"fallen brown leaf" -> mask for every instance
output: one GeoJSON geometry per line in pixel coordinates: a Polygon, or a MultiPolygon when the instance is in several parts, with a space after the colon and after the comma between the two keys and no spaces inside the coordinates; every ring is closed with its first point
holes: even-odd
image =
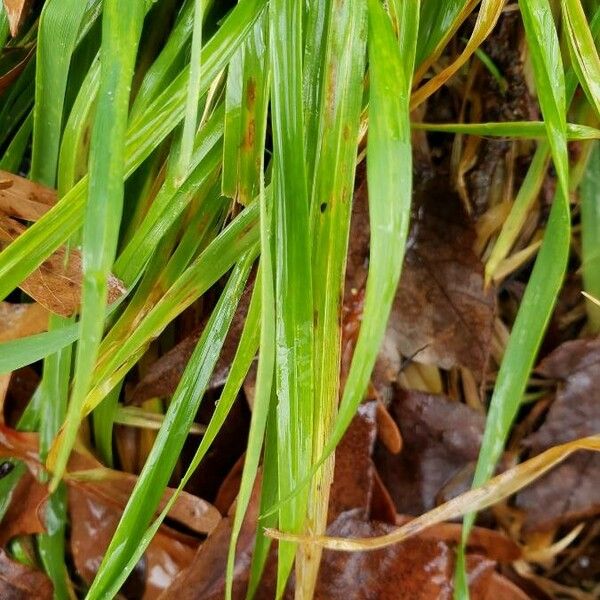
{"type": "MultiPolygon", "coordinates": [[[[70,540],[75,566],[79,574],[87,583],[91,582],[98,568],[137,480],[136,476],[104,468],[94,457],[80,449],[71,456],[66,481],[68,489],[70,524],[70,540]]],[[[177,531],[171,527],[162,525],[146,552],[137,573],[146,588],[144,598],[155,598],[162,590],[170,585],[176,574],[190,563],[200,542],[198,538],[177,531]]],[[[12,516],[6,530],[0,529],[5,540],[18,533],[39,532],[39,506],[47,494],[47,489],[29,474],[21,496],[15,496],[8,511],[12,516]]],[[[211,533],[221,520],[221,515],[213,506],[201,499],[182,492],[167,517],[183,525],[188,529],[204,535],[211,533]]],[[[0,425],[0,458],[14,457],[25,461],[31,472],[38,474],[42,469],[37,457],[38,435],[19,432],[0,425]]],[[[169,489],[162,498],[159,510],[163,508],[174,491],[169,489]]]]}
{"type": "Polygon", "coordinates": [[[47,212],[56,203],[57,197],[56,191],[52,189],[6,171],[0,170],[0,212],[6,216],[29,221],[36,221],[47,212]]]}
{"type": "MultiPolygon", "coordinates": [[[[563,344],[541,362],[536,372],[546,377],[560,380],[556,396],[542,426],[524,441],[535,456],[552,446],[600,432],[600,338],[570,341],[563,344]]],[[[525,511],[525,528],[529,530],[545,530],[580,519],[600,514],[600,456],[596,453],[579,453],[570,458],[517,495],[517,506],[525,511]]]]}
{"type": "Polygon", "coordinates": [[[4,550],[0,550],[0,597],[4,600],[30,600],[34,598],[37,600],[52,600],[53,596],[53,588],[49,579],[43,572],[32,569],[22,564],[12,560],[8,557],[4,550]]]}
{"type": "MultiPolygon", "coordinates": [[[[137,404],[154,397],[170,397],[174,392],[192,353],[196,346],[203,329],[199,328],[180,342],[150,366],[149,371],[134,389],[132,401],[137,404]]],[[[253,285],[248,285],[240,300],[221,352],[207,389],[214,389],[224,385],[244,326],[247,312],[253,289],[253,285]]]]}
{"type": "MultiPolygon", "coordinates": [[[[459,199],[447,189],[447,179],[442,177],[424,182],[415,188],[414,208],[402,275],[391,313],[386,334],[373,377],[378,387],[396,379],[402,365],[402,357],[413,357],[417,361],[447,369],[456,366],[468,367],[481,378],[487,365],[495,308],[495,295],[492,289],[484,290],[483,265],[474,253],[475,231],[464,213],[459,199]]],[[[345,301],[346,306],[364,285],[366,280],[368,256],[367,182],[362,182],[355,193],[347,272],[345,301]]]]}
{"type": "Polygon", "coordinates": [[[3,0],[9,24],[11,34],[14,38],[18,34],[20,29],[28,15],[32,4],[32,0],[3,0]]]}
{"type": "MultiPolygon", "coordinates": [[[[400,454],[392,454],[384,447],[378,446],[374,460],[381,477],[396,504],[397,511],[402,514],[418,515],[434,507],[437,499],[444,486],[477,459],[485,421],[484,416],[463,404],[451,401],[443,396],[398,389],[392,401],[390,412],[400,429],[404,445],[400,454]]],[[[465,488],[470,487],[470,481],[465,481],[465,488]]]]}
{"type": "MultiPolygon", "coordinates": [[[[71,250],[68,255],[65,248],[61,248],[53,254],[35,271],[24,280],[20,286],[26,293],[47,309],[62,316],[69,316],[76,312],[80,302],[82,275],[82,261],[81,254],[76,250],[71,250]]],[[[26,227],[11,217],[0,216],[0,249],[15,239],[25,231],[26,227]]],[[[125,291],[123,284],[115,277],[111,275],[109,281],[108,303],[111,303],[118,299],[125,291]]]]}
{"type": "MultiPolygon", "coordinates": [[[[383,549],[369,552],[344,552],[324,551],[319,578],[314,599],[319,600],[351,599],[356,600],[440,600],[453,598],[454,546],[429,533],[383,549]]],[[[467,561],[471,599],[476,600],[496,600],[502,597],[494,594],[505,581],[494,570],[495,562],[478,554],[469,554],[467,561]],[[491,586],[494,576],[496,580],[491,586]]],[[[393,529],[394,525],[362,521],[353,511],[341,514],[328,530],[328,535],[368,537],[387,533],[393,529]]],[[[527,599],[527,595],[511,585],[514,595],[509,597],[515,600],[527,599]]]]}
{"type": "MultiPolygon", "coordinates": [[[[181,572],[170,587],[164,591],[158,600],[170,600],[174,598],[178,600],[220,600],[224,597],[226,564],[233,521],[234,505],[226,517],[222,519],[215,529],[203,544],[199,547],[193,560],[189,567],[181,572]]],[[[249,575],[249,570],[254,543],[258,515],[260,482],[260,477],[254,487],[246,515],[238,539],[234,575],[233,596],[234,600],[242,600],[245,596],[249,575]]]]}
{"type": "MultiPolygon", "coordinates": [[[[5,547],[6,543],[15,536],[41,533],[45,531],[44,513],[48,492],[46,486],[41,485],[30,472],[26,471],[11,494],[9,506],[0,524],[0,548],[5,547]]],[[[0,598],[4,597],[0,593],[0,598]]]]}
{"type": "Polygon", "coordinates": [[[46,330],[48,325],[48,313],[47,309],[37,303],[21,304],[13,304],[5,302],[0,302],[0,342],[4,342],[17,339],[42,332],[46,330]]]}
{"type": "Polygon", "coordinates": [[[333,483],[331,488],[328,515],[328,521],[332,522],[342,513],[350,509],[358,509],[364,519],[369,518],[374,482],[374,468],[371,458],[377,433],[376,420],[376,403],[372,401],[361,405],[357,413],[336,450],[334,476],[333,483]]]}

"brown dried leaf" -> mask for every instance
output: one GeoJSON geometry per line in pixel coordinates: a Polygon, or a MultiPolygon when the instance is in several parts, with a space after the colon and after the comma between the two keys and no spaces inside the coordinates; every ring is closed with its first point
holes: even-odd
{"type": "MultiPolygon", "coordinates": [[[[94,457],[80,449],[71,456],[66,482],[68,487],[71,534],[70,538],[74,563],[81,577],[87,582],[91,582],[100,564],[137,479],[134,475],[103,468],[94,457]]],[[[199,543],[197,538],[182,534],[163,524],[148,548],[137,574],[146,585],[144,598],[154,598],[171,583],[177,573],[191,562],[199,543]]],[[[213,506],[201,499],[182,492],[168,516],[198,533],[208,534],[215,529],[221,520],[221,515],[213,506]]],[[[37,456],[38,438],[37,434],[19,432],[0,425],[0,458],[14,457],[25,461],[32,473],[39,473],[42,469],[37,456]]],[[[11,504],[20,516],[17,520],[33,519],[33,515],[21,514],[35,511],[40,502],[30,501],[11,504]]],[[[170,488],[163,496],[159,510],[163,507],[173,492],[170,488]]],[[[38,492],[31,492],[33,500],[38,498],[38,492]]],[[[43,487],[33,479],[33,486],[43,487]]]]}
{"type": "MultiPolygon", "coordinates": [[[[71,250],[67,258],[65,247],[59,249],[53,254],[35,271],[21,283],[20,287],[30,296],[50,311],[63,316],[70,316],[78,309],[80,301],[82,276],[82,261],[81,254],[76,250],[71,250]]],[[[8,244],[25,231],[26,227],[19,222],[9,217],[0,216],[0,249],[8,244]]],[[[124,293],[125,289],[121,281],[111,275],[109,281],[108,302],[112,303],[124,293]]]]}
{"type": "MultiPolygon", "coordinates": [[[[432,535],[413,538],[381,550],[348,553],[325,550],[314,600],[331,600],[351,598],[355,600],[432,600],[452,599],[453,593],[453,581],[455,552],[452,545],[432,535]]],[[[366,537],[385,534],[395,526],[374,522],[366,522],[357,517],[353,510],[342,514],[328,529],[328,535],[347,537],[366,537]]],[[[471,554],[467,560],[471,598],[475,600],[495,600],[500,596],[491,596],[488,588],[494,573],[494,562],[484,557],[471,554]]],[[[526,598],[521,592],[515,599],[526,598]]]]}
{"type": "MultiPolygon", "coordinates": [[[[464,213],[459,198],[448,190],[447,179],[439,177],[416,187],[412,222],[401,279],[392,310],[383,346],[373,379],[380,384],[395,380],[401,366],[402,357],[413,357],[420,362],[437,365],[446,369],[456,366],[468,367],[481,377],[487,364],[495,309],[495,295],[493,290],[484,291],[483,266],[473,251],[475,232],[464,213]]],[[[345,295],[346,305],[364,285],[368,255],[367,184],[363,182],[355,192],[345,295]]]]}
{"type": "Polygon", "coordinates": [[[4,600],[30,600],[34,598],[37,600],[52,600],[53,596],[53,587],[48,577],[41,571],[35,570],[15,561],[11,560],[3,550],[0,550],[0,597],[4,600]]]}
{"type": "Polygon", "coordinates": [[[27,17],[31,8],[32,0],[3,0],[8,19],[11,34],[14,38],[18,34],[20,29],[27,17]]]}
{"type": "MultiPolygon", "coordinates": [[[[402,514],[419,515],[435,506],[438,495],[447,483],[462,472],[465,467],[477,459],[485,421],[484,416],[463,404],[451,401],[445,397],[415,391],[397,390],[389,410],[401,430],[404,446],[400,454],[393,454],[383,447],[377,448],[374,460],[381,477],[395,502],[398,512],[402,514]]],[[[471,484],[467,480],[466,487],[471,484]]]]}
{"type": "MultiPolygon", "coordinates": [[[[537,371],[546,377],[561,380],[555,398],[543,424],[538,431],[528,437],[525,442],[535,456],[553,446],[600,432],[600,338],[567,341],[541,362],[537,371]]],[[[577,453],[517,495],[517,505],[525,511],[525,528],[531,530],[544,530],[600,513],[600,456],[596,453],[577,453]]]]}
{"type": "Polygon", "coordinates": [[[485,368],[488,358],[495,307],[495,296],[492,290],[484,291],[483,266],[472,250],[476,234],[462,211],[459,200],[442,187],[440,182],[432,182],[419,191],[410,234],[403,273],[392,311],[386,337],[385,348],[394,344],[403,356],[414,356],[418,362],[433,363],[446,369],[459,365],[467,367],[480,374],[485,368]]]}
{"type": "MultiPolygon", "coordinates": [[[[110,496],[91,493],[87,486],[69,485],[68,493],[71,528],[70,540],[74,563],[79,575],[89,584],[93,580],[123,512],[124,506],[119,500],[111,501],[110,496]]],[[[145,553],[138,574],[137,589],[145,582],[144,598],[154,598],[164,589],[168,587],[179,571],[188,566],[193,558],[198,544],[197,540],[162,525],[145,553]]]]}
{"type": "Polygon", "coordinates": [[[56,203],[57,197],[56,191],[52,189],[6,171],[0,170],[0,212],[6,216],[29,221],[36,221],[47,212],[56,203]]]}
{"type": "Polygon", "coordinates": [[[371,458],[377,433],[376,424],[376,403],[371,401],[361,405],[357,413],[336,450],[334,477],[331,489],[328,513],[328,522],[332,522],[342,513],[350,509],[359,509],[363,518],[369,518],[374,482],[374,468],[371,458]]]}
{"type": "MultiPolygon", "coordinates": [[[[148,399],[156,397],[169,397],[174,393],[185,368],[202,332],[202,327],[185,338],[159,359],[151,366],[148,372],[135,388],[131,401],[138,404],[148,399]]],[[[253,286],[248,284],[240,300],[222,350],[208,385],[208,390],[224,385],[244,326],[253,286]]]]}
{"type": "Polygon", "coordinates": [[[21,304],[13,304],[5,302],[0,302],[0,342],[4,342],[17,339],[42,332],[46,330],[48,325],[48,313],[47,309],[37,303],[21,304]]]}
{"type": "MultiPolygon", "coordinates": [[[[468,542],[468,552],[483,555],[499,563],[509,563],[522,557],[521,549],[515,542],[498,531],[482,527],[473,527],[468,542]]],[[[421,533],[419,537],[425,539],[441,540],[447,543],[456,544],[460,542],[462,534],[462,524],[456,523],[441,523],[432,526],[421,533]]],[[[401,526],[411,521],[413,517],[396,515],[396,525],[401,526]]]]}
{"type": "Polygon", "coordinates": [[[39,483],[28,470],[21,478],[11,495],[9,506],[0,524],[0,548],[5,546],[7,542],[15,536],[41,533],[45,531],[44,515],[45,511],[45,503],[49,494],[46,486],[39,483]]]}
{"type": "MultiPolygon", "coordinates": [[[[199,547],[195,556],[188,568],[181,572],[170,587],[160,596],[160,600],[169,600],[173,598],[180,600],[220,600],[224,597],[226,564],[235,507],[231,507],[229,515],[223,519],[203,544],[199,547]]],[[[238,539],[234,574],[233,597],[236,600],[244,598],[249,576],[249,570],[254,543],[258,515],[260,492],[260,476],[254,487],[246,515],[238,539]]]]}

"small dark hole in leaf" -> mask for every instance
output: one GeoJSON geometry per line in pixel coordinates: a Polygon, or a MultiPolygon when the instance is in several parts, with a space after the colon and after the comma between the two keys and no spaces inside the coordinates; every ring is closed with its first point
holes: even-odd
{"type": "Polygon", "coordinates": [[[327,203],[325,202],[320,205],[320,209],[321,213],[324,213],[327,208],[327,203]]]}
{"type": "Polygon", "coordinates": [[[9,461],[5,461],[1,463],[0,464],[0,479],[1,479],[7,476],[14,468],[14,463],[9,461]]]}

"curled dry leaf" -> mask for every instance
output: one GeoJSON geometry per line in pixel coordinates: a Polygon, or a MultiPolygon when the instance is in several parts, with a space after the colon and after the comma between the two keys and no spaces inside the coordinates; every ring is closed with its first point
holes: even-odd
{"type": "MultiPolygon", "coordinates": [[[[392,454],[384,446],[378,446],[375,456],[375,462],[381,477],[396,504],[397,512],[404,514],[418,515],[434,507],[444,486],[462,474],[477,459],[485,422],[484,416],[462,403],[454,402],[443,396],[399,389],[395,393],[389,411],[401,430],[404,446],[400,454],[392,454]]],[[[471,483],[468,479],[463,485],[467,490],[471,483]]]]}
{"type": "Polygon", "coordinates": [[[5,302],[0,302],[0,342],[4,342],[17,339],[42,332],[46,330],[48,325],[48,313],[47,309],[37,303],[21,304],[13,304],[5,302]]]}
{"type": "MultiPolygon", "coordinates": [[[[413,357],[418,361],[448,369],[455,366],[466,366],[481,378],[486,368],[490,347],[495,309],[495,295],[492,289],[484,290],[483,265],[473,251],[475,231],[465,214],[457,196],[448,190],[446,177],[429,179],[415,188],[414,208],[402,275],[390,317],[386,334],[373,377],[378,388],[395,379],[402,366],[402,357],[413,357]]],[[[351,303],[353,297],[357,297],[366,280],[368,255],[368,219],[366,182],[362,182],[355,191],[346,284],[345,305],[351,303]]]]}
{"type": "Polygon", "coordinates": [[[0,598],[7,600],[29,600],[33,598],[37,600],[52,600],[53,596],[53,588],[50,580],[43,572],[32,569],[22,564],[12,560],[8,557],[4,550],[0,550],[0,598]]]}
{"type": "Polygon", "coordinates": [[[11,34],[14,38],[18,34],[21,27],[25,21],[28,15],[32,5],[32,0],[3,0],[9,24],[11,34]]]}
{"type": "MultiPolygon", "coordinates": [[[[600,338],[567,341],[541,362],[537,370],[543,376],[559,380],[558,390],[544,422],[538,431],[528,437],[524,442],[536,455],[555,445],[600,432],[600,338]]],[[[525,528],[531,530],[551,529],[557,526],[600,513],[600,455],[593,453],[581,453],[571,457],[517,496],[517,505],[525,511],[525,528]]]]}

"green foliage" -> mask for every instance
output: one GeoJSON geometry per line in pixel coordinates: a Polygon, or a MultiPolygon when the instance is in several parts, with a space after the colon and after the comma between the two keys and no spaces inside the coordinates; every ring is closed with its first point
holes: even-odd
{"type": "MultiPolygon", "coordinates": [[[[159,432],[87,598],[115,597],[220,431],[258,352],[256,391],[227,567],[227,597],[231,598],[236,544],[253,494],[259,484],[261,514],[247,597],[256,593],[271,541],[261,532],[265,524],[290,533],[320,535],[325,530],[334,451],[364,397],[384,335],[403,264],[411,210],[413,166],[412,134],[423,132],[538,140],[537,151],[486,263],[488,282],[513,246],[542,185],[551,158],[557,177],[557,189],[543,240],[508,343],[492,395],[474,485],[484,484],[493,472],[515,419],[566,269],[570,245],[570,196],[579,182],[570,172],[567,141],[578,141],[585,150],[581,195],[582,269],[586,292],[600,297],[598,182],[599,175],[600,63],[595,43],[600,31],[600,10],[588,20],[580,0],[559,3],[569,68],[565,71],[550,0],[519,1],[543,122],[411,123],[411,92],[478,5],[478,1],[358,0],[243,0],[220,3],[209,0],[130,0],[125,18],[119,1],[46,0],[40,15],[16,40],[9,40],[6,14],[0,12],[0,38],[9,45],[37,43],[35,57],[0,97],[0,168],[16,172],[31,164],[30,179],[58,189],[59,202],[0,253],[0,298],[5,299],[62,245],[81,252],[83,261],[81,307],[71,318],[51,314],[48,332],[0,343],[0,374],[43,359],[42,380],[19,425],[40,433],[40,456],[53,480],[48,533],[37,537],[39,556],[61,599],[73,594],[65,560],[66,496],[62,479],[82,426],[91,418],[93,448],[106,464],[113,465],[113,423],[122,410],[126,376],[138,367],[155,341],[168,336],[175,320],[196,302],[218,296],[180,383],[160,421],[159,432]],[[341,381],[341,315],[355,177],[366,151],[371,240],[362,323],[345,383],[341,381]],[[247,282],[255,286],[243,330],[220,400],[191,463],[177,464],[247,282]],[[185,472],[167,505],[156,515],[164,489],[178,466],[185,472]],[[121,298],[108,305],[108,281],[114,275],[125,286],[121,298]],[[578,85],[584,92],[568,111],[578,85]]],[[[295,562],[297,590],[307,598],[313,593],[321,553],[285,540],[278,546],[277,597],[281,597],[295,562]]],[[[504,77],[478,45],[498,16],[502,3],[487,0],[479,12],[478,28],[455,71],[475,52],[501,83],[504,77]]],[[[0,514],[25,468],[20,463],[0,484],[0,514]]],[[[468,597],[463,553],[458,555],[456,596],[468,597]]],[[[600,330],[599,309],[590,303],[588,328],[600,330]]],[[[431,77],[423,99],[433,96],[439,83],[431,77]]],[[[463,545],[475,519],[471,514],[464,520],[463,545]]]]}

